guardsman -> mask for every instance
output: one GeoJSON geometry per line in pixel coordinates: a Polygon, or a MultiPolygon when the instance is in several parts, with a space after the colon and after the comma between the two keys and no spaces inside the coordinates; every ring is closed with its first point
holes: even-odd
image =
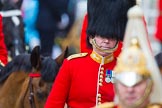
{"type": "Polygon", "coordinates": [[[114,57],[113,53],[118,47],[119,40],[122,40],[124,35],[126,23],[127,23],[127,10],[131,7],[135,5],[135,1],[131,0],[88,0],[88,13],[87,44],[94,50],[90,53],[85,53],[75,54],[68,57],[64,62],[53,85],[53,87],[49,96],[46,103],[45,108],[63,108],[66,102],[69,108],[90,108],[94,106],[98,107],[97,106],[102,103],[112,101],[114,98],[114,88],[113,90],[114,76],[113,69],[116,64],[116,57],[114,57]]]}

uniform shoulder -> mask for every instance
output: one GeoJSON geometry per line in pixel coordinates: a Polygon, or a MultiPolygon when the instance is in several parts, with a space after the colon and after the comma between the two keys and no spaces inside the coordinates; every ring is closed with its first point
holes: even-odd
{"type": "Polygon", "coordinates": [[[68,57],[67,60],[70,60],[76,58],[84,57],[88,55],[88,53],[76,53],[78,54],[73,54],[68,57]]]}
{"type": "MultiPolygon", "coordinates": [[[[103,103],[97,106],[97,108],[114,108],[115,107],[115,103],[113,102],[107,102],[103,103]]],[[[94,108],[96,108],[95,106],[94,108]]]]}
{"type": "Polygon", "coordinates": [[[148,105],[148,107],[146,108],[162,108],[162,104],[160,103],[155,103],[148,105]]]}

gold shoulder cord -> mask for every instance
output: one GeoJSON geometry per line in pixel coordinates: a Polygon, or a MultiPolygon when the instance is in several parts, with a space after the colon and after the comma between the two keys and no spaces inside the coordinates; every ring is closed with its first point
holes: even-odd
{"type": "Polygon", "coordinates": [[[68,60],[70,60],[76,58],[83,57],[87,55],[89,53],[77,53],[79,54],[74,54],[69,56],[67,59],[68,60]]]}
{"type": "Polygon", "coordinates": [[[146,108],[162,108],[162,104],[160,103],[155,103],[148,105],[148,107],[146,108]]]}

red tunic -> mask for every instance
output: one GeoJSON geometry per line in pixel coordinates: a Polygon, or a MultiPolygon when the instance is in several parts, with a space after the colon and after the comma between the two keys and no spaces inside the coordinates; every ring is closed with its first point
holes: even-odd
{"type": "Polygon", "coordinates": [[[4,41],[4,37],[2,23],[2,17],[0,14],[0,62],[4,63],[2,64],[7,64],[8,60],[6,59],[8,58],[7,49],[4,41]]]}
{"type": "MultiPolygon", "coordinates": [[[[112,57],[114,56],[105,57],[103,65],[101,62],[102,61],[102,57],[97,54],[93,52],[91,53],[93,54],[87,54],[86,56],[74,58],[70,60],[65,60],[61,68],[53,85],[53,87],[49,96],[46,103],[45,108],[64,108],[64,105],[67,101],[67,105],[71,108],[90,108],[96,105],[96,103],[99,104],[101,103],[113,101],[114,97],[113,83],[108,83],[105,81],[106,75],[106,70],[112,70],[114,67],[116,63],[116,58],[112,57]]],[[[74,56],[76,55],[71,55],[74,56]]]]}

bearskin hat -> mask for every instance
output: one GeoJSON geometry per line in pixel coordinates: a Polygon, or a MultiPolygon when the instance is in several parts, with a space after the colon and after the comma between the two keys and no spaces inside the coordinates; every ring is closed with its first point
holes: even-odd
{"type": "Polygon", "coordinates": [[[136,1],[134,0],[88,0],[87,5],[88,17],[87,38],[90,36],[95,37],[93,36],[98,35],[102,37],[110,38],[114,38],[119,40],[123,40],[124,35],[125,31],[126,24],[127,22],[127,13],[128,9],[136,4],[136,1]]]}

